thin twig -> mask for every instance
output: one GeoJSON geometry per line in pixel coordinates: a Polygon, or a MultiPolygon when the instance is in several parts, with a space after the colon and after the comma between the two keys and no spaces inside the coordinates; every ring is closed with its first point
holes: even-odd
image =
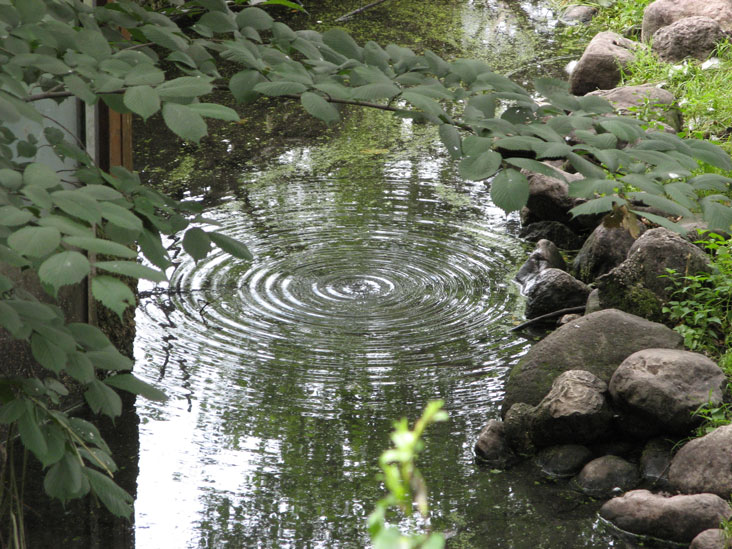
{"type": "Polygon", "coordinates": [[[529,320],[510,329],[510,331],[517,331],[549,319],[567,314],[585,312],[585,305],[567,308],[566,308],[551,312],[529,320]]]}
{"type": "Polygon", "coordinates": [[[336,19],[335,22],[342,22],[360,13],[378,5],[386,1],[387,0],[377,0],[372,3],[352,11],[336,19]]]}

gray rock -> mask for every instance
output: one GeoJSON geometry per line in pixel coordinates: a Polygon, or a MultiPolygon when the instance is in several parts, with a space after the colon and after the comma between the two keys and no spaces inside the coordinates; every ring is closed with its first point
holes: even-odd
{"type": "Polygon", "coordinates": [[[536,406],[549,391],[555,378],[566,370],[586,370],[608,383],[618,365],[631,354],[644,348],[681,348],[683,340],[681,336],[667,327],[618,310],[606,309],[585,316],[571,323],[562,326],[534,345],[512,370],[506,383],[506,392],[503,405],[503,413],[507,412],[512,405],[518,402],[524,402],[536,406]]]}
{"type": "Polygon", "coordinates": [[[517,461],[517,457],[513,452],[506,441],[504,425],[502,421],[491,419],[481,431],[474,448],[477,456],[486,464],[491,467],[498,469],[505,469],[511,466],[517,461]]]}
{"type": "Polygon", "coordinates": [[[566,271],[567,265],[559,250],[553,242],[542,238],[537,244],[535,249],[529,256],[527,260],[520,268],[515,277],[516,281],[523,285],[525,292],[535,278],[544,270],[550,268],[554,268],[566,271]]]}
{"type": "Polygon", "coordinates": [[[709,261],[706,255],[695,246],[677,234],[665,228],[656,228],[647,231],[637,239],[630,249],[626,260],[618,266],[596,280],[601,306],[617,308],[648,319],[659,321],[663,319],[662,307],[669,298],[672,284],[667,276],[667,269],[672,269],[677,272],[694,274],[709,271],[709,261]]]}
{"type": "Polygon", "coordinates": [[[566,443],[589,443],[607,435],[612,417],[612,413],[606,398],[607,384],[591,373],[584,370],[571,370],[562,373],[555,379],[549,392],[536,407],[531,423],[532,440],[538,447],[566,443]]]}
{"type": "Polygon", "coordinates": [[[673,445],[670,441],[660,438],[653,438],[645,446],[641,455],[640,462],[640,470],[642,478],[649,482],[655,487],[666,489],[668,488],[668,471],[670,466],[672,455],[673,445]]]}
{"type": "Polygon", "coordinates": [[[505,437],[512,449],[518,454],[524,456],[535,454],[536,449],[531,438],[531,431],[530,427],[535,407],[525,403],[517,403],[510,408],[505,414],[504,423],[505,437]]]}
{"type": "Polygon", "coordinates": [[[584,305],[590,292],[590,288],[565,271],[554,268],[542,270],[533,280],[526,292],[527,299],[525,313],[527,319],[533,318],[565,308],[584,305]]]}
{"type": "Polygon", "coordinates": [[[656,117],[672,127],[676,131],[680,131],[682,127],[682,119],[680,111],[676,106],[676,100],[672,93],[653,84],[645,84],[641,85],[617,87],[609,90],[595,90],[586,95],[598,95],[608,100],[620,115],[634,116],[642,109],[649,109],[650,113],[644,116],[656,117]]]}
{"type": "Polygon", "coordinates": [[[602,310],[599,297],[599,291],[595,288],[589,293],[587,301],[585,305],[585,316],[595,312],[602,310]]]}
{"type": "Polygon", "coordinates": [[[573,271],[579,280],[589,283],[599,276],[607,273],[625,260],[628,252],[635,241],[627,229],[620,227],[607,227],[603,224],[599,224],[585,242],[573,262],[573,271]]]}
{"type": "Polygon", "coordinates": [[[654,33],[652,40],[652,49],[662,60],[670,62],[680,61],[688,57],[704,60],[714,51],[718,43],[724,40],[726,35],[717,21],[711,18],[703,16],[694,16],[680,19],[669,25],[661,28],[654,33]]]}
{"type": "Polygon", "coordinates": [[[725,535],[724,530],[717,528],[710,528],[699,533],[692,541],[688,549],[727,549],[732,547],[732,543],[725,535]]]}
{"type": "Polygon", "coordinates": [[[569,210],[580,203],[578,199],[570,197],[568,182],[582,179],[582,174],[572,174],[555,168],[566,181],[538,173],[528,173],[529,187],[529,195],[526,206],[534,220],[557,221],[574,227],[569,210]]]}
{"type": "Polygon", "coordinates": [[[680,495],[668,497],[645,490],[635,490],[608,501],[600,509],[600,516],[609,521],[622,530],[640,535],[646,535],[681,543],[690,543],[696,535],[704,530],[717,527],[719,523],[732,515],[729,505],[721,498],[713,494],[706,493],[691,495],[680,495]]]}
{"type": "Polygon", "coordinates": [[[566,314],[562,316],[559,320],[557,324],[560,325],[560,326],[577,320],[583,316],[584,315],[576,313],[572,313],[570,314],[566,314]]]}
{"type": "Polygon", "coordinates": [[[584,5],[569,5],[564,11],[560,17],[560,21],[566,24],[589,23],[598,12],[596,7],[584,5]]]}
{"type": "Polygon", "coordinates": [[[641,37],[642,41],[649,41],[658,29],[671,24],[679,19],[696,16],[704,16],[712,18],[719,23],[723,30],[732,30],[732,2],[728,0],[657,0],[645,8],[643,19],[641,37]]]}
{"type": "Polygon", "coordinates": [[[593,497],[602,499],[635,488],[640,480],[637,466],[620,457],[612,455],[607,455],[593,460],[586,464],[577,476],[573,479],[572,484],[585,494],[593,497]]]}
{"type": "Polygon", "coordinates": [[[592,452],[585,446],[574,444],[564,444],[544,448],[536,455],[535,462],[540,469],[542,474],[550,478],[568,478],[577,474],[592,457],[592,452]]]}
{"type": "Polygon", "coordinates": [[[707,492],[715,494],[725,499],[729,499],[732,494],[732,436],[732,425],[726,425],[718,428],[706,435],[687,442],[676,454],[672,460],[669,472],[669,483],[677,490],[683,493],[696,493],[707,492]]]}
{"type": "Polygon", "coordinates": [[[575,67],[570,77],[570,92],[576,95],[582,95],[597,89],[610,89],[616,87],[621,78],[621,68],[635,59],[634,51],[639,44],[623,37],[617,33],[606,31],[599,33],[591,40],[575,67]]]}
{"type": "Polygon", "coordinates": [[[519,236],[531,242],[538,242],[539,240],[546,239],[552,242],[559,248],[567,250],[574,250],[580,248],[582,244],[582,239],[571,229],[566,225],[557,221],[538,221],[523,227],[519,234],[519,236]]]}
{"type": "Polygon", "coordinates": [[[686,435],[694,427],[699,424],[701,420],[692,413],[705,403],[721,404],[723,397],[723,389],[726,379],[722,370],[712,361],[704,355],[682,350],[648,348],[635,353],[626,358],[613,374],[609,386],[614,403],[622,410],[629,410],[658,424],[658,433],[666,432],[678,435],[686,435]]]}

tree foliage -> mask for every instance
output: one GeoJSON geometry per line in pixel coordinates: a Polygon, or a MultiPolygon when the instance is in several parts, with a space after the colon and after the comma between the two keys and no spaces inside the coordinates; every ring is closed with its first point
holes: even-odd
{"type": "MultiPolygon", "coordinates": [[[[0,0],[0,263],[35,273],[51,297],[66,286],[88,280],[94,297],[120,316],[134,303],[134,295],[117,275],[161,281],[171,263],[161,236],[184,232],[183,247],[194,259],[204,258],[213,245],[244,260],[252,258],[245,246],[223,234],[191,225],[200,221],[200,205],[176,201],[142,185],[137,174],[120,167],[101,171],[71,132],[51,120],[38,105],[44,100],[61,101],[73,96],[89,106],[102,102],[120,113],[132,112],[146,120],[159,112],[168,128],[181,138],[198,143],[207,133],[207,118],[237,122],[237,111],[207,100],[213,90],[227,90],[240,104],[266,97],[298,100],[307,113],[330,124],[338,121],[344,104],[391,110],[396,116],[436,124],[448,154],[459,160],[460,174],[467,179],[492,181],[492,200],[507,212],[523,207],[530,189],[525,170],[561,176],[543,161],[563,159],[585,178],[569,184],[572,195],[587,199],[574,214],[614,212],[632,219],[638,203],[653,206],[676,217],[702,216],[712,228],[729,229],[732,219],[728,196],[730,178],[706,170],[710,165],[723,172],[732,169],[732,160],[719,148],[705,141],[684,140],[632,118],[615,116],[609,103],[597,97],[573,97],[561,80],[538,79],[533,93],[495,72],[479,59],[446,60],[431,51],[417,54],[399,45],[357,44],[344,30],[295,30],[273,19],[262,7],[231,6],[223,0],[196,0],[181,7],[198,18],[189,31],[183,32],[171,17],[146,10],[129,0],[123,0],[101,7],[91,7],[78,0],[0,0]],[[61,172],[37,159],[38,151],[48,148],[75,168],[61,172]],[[225,79],[218,68],[222,60],[238,69],[225,79]],[[17,129],[26,123],[37,129],[27,133],[17,129]],[[151,267],[137,262],[138,251],[151,267]]],[[[114,514],[130,514],[130,499],[109,479],[115,467],[108,448],[93,425],[54,410],[71,380],[82,386],[85,399],[93,411],[115,417],[122,407],[115,388],[158,399],[164,396],[129,373],[132,365],[95,326],[67,322],[60,308],[41,302],[22,290],[11,277],[0,274],[0,325],[16,338],[27,341],[34,357],[47,373],[44,378],[5,378],[0,381],[0,418],[46,468],[45,491],[63,500],[93,492],[114,514]]],[[[677,229],[666,217],[644,214],[655,222],[677,229]]],[[[282,0],[258,3],[287,4],[282,0]]]]}

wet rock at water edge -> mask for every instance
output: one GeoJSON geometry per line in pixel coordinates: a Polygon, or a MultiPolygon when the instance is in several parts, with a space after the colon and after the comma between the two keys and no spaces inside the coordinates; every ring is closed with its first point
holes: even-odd
{"type": "Polygon", "coordinates": [[[658,433],[664,432],[679,435],[685,435],[702,420],[692,413],[705,403],[716,405],[722,404],[724,386],[726,379],[723,371],[712,361],[704,355],[683,350],[663,349],[645,349],[631,355],[623,361],[612,376],[609,387],[615,405],[622,410],[629,410],[658,424],[658,433]]]}
{"type": "Polygon", "coordinates": [[[520,231],[519,236],[531,242],[537,242],[543,239],[549,240],[559,248],[567,250],[574,250],[580,248],[582,244],[582,238],[566,225],[557,221],[538,221],[527,225],[520,231]]]}
{"type": "Polygon", "coordinates": [[[536,406],[549,391],[555,378],[566,370],[587,370],[607,383],[620,363],[631,354],[644,348],[682,348],[683,340],[681,336],[666,326],[614,309],[605,309],[585,316],[559,328],[531,347],[511,371],[506,383],[506,392],[502,409],[504,415],[514,403],[523,402],[536,406]]]}
{"type": "Polygon", "coordinates": [[[597,34],[590,42],[574,68],[570,77],[570,90],[572,94],[583,95],[597,89],[611,89],[617,86],[621,79],[621,68],[635,59],[634,50],[641,45],[609,30],[597,34]]]}
{"type": "Polygon", "coordinates": [[[680,19],[669,25],[661,28],[654,33],[652,40],[652,49],[663,61],[674,62],[690,57],[700,60],[706,59],[727,36],[717,21],[709,17],[701,16],[693,16],[680,19]]]}
{"type": "Polygon", "coordinates": [[[596,90],[586,94],[602,97],[609,101],[620,115],[629,116],[635,116],[640,109],[646,109],[650,112],[645,117],[657,117],[670,127],[674,131],[680,131],[682,127],[682,120],[681,113],[676,104],[676,99],[672,93],[653,84],[644,84],[632,86],[623,86],[607,90],[596,90]]]}
{"type": "Polygon", "coordinates": [[[535,456],[535,463],[540,469],[542,474],[550,478],[568,478],[575,475],[591,460],[593,455],[590,449],[585,446],[577,444],[563,444],[544,448],[535,456]]]}
{"type": "Polygon", "coordinates": [[[526,303],[525,314],[527,319],[531,319],[566,308],[584,306],[591,289],[585,284],[566,272],[555,268],[550,268],[542,271],[532,281],[526,293],[526,303]]]}
{"type": "Polygon", "coordinates": [[[554,168],[558,173],[557,178],[538,173],[528,173],[529,191],[526,207],[530,213],[530,219],[534,221],[556,221],[566,224],[571,227],[576,227],[578,221],[573,219],[569,211],[581,202],[577,199],[569,196],[569,189],[568,182],[582,179],[582,174],[573,174],[554,168]]]}
{"type": "Polygon", "coordinates": [[[567,267],[566,263],[559,250],[553,242],[542,238],[537,244],[535,249],[529,256],[526,261],[520,268],[514,279],[523,286],[525,291],[529,287],[542,271],[551,268],[559,269],[565,271],[567,267]]]}
{"type": "Polygon", "coordinates": [[[563,12],[560,17],[560,21],[570,25],[579,23],[588,24],[598,12],[596,7],[584,5],[569,5],[563,12]]]}
{"type": "Polygon", "coordinates": [[[723,30],[727,31],[732,30],[732,3],[728,0],[657,0],[645,8],[642,25],[642,41],[648,41],[661,28],[671,24],[680,19],[695,16],[705,16],[713,19],[719,23],[723,30]]]}
{"type": "Polygon", "coordinates": [[[722,521],[732,516],[732,511],[726,501],[713,494],[705,493],[690,495],[678,495],[670,497],[652,493],[647,490],[634,490],[608,501],[600,508],[600,516],[621,529],[639,535],[645,535],[681,543],[689,543],[701,532],[710,528],[716,528],[722,521]]]}
{"type": "Polygon", "coordinates": [[[588,496],[600,499],[608,498],[636,487],[640,480],[638,469],[636,465],[618,456],[608,455],[593,460],[586,464],[577,476],[572,480],[572,485],[588,496]]]}
{"type": "Polygon", "coordinates": [[[672,283],[668,277],[667,269],[672,269],[679,273],[695,274],[709,271],[709,260],[704,252],[677,234],[665,228],[654,228],[641,235],[630,248],[626,260],[608,273],[598,278],[595,282],[598,289],[601,306],[616,308],[652,320],[663,320],[662,307],[673,291],[672,283]]]}
{"type": "Polygon", "coordinates": [[[725,425],[704,436],[687,442],[676,454],[673,458],[669,470],[669,482],[674,489],[684,493],[696,493],[707,492],[715,494],[725,499],[729,499],[732,493],[732,425],[725,425]]]}
{"type": "Polygon", "coordinates": [[[655,438],[648,441],[644,448],[640,458],[640,471],[642,478],[655,488],[665,489],[669,489],[668,472],[672,457],[673,443],[667,439],[659,438],[655,438]]]}
{"type": "Polygon", "coordinates": [[[517,403],[510,408],[506,413],[504,419],[504,428],[506,438],[511,448],[518,454],[524,456],[533,455],[536,449],[531,437],[531,421],[534,413],[535,407],[525,403],[517,403]]]}
{"type": "Polygon", "coordinates": [[[576,443],[581,444],[591,442],[608,435],[612,414],[606,398],[607,384],[589,372],[582,370],[571,370],[562,373],[555,379],[549,392],[535,408],[531,424],[532,439],[537,446],[546,446],[560,443],[576,443]]]}
{"type": "Polygon", "coordinates": [[[505,435],[504,424],[501,420],[492,419],[486,425],[480,433],[474,448],[477,455],[481,462],[493,468],[500,469],[505,469],[516,463],[518,459],[507,443],[505,435]]]}
{"type": "Polygon", "coordinates": [[[725,531],[719,528],[711,528],[700,533],[693,539],[688,549],[727,549],[732,548],[732,541],[725,536],[725,531]]]}
{"type": "Polygon", "coordinates": [[[583,244],[573,263],[573,270],[577,278],[584,282],[589,283],[599,276],[607,273],[625,260],[628,252],[635,241],[627,229],[620,227],[607,227],[603,224],[599,224],[583,244]]]}

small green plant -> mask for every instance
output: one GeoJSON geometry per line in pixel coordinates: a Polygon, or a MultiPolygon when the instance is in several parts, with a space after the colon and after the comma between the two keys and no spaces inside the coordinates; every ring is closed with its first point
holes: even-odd
{"type": "Polygon", "coordinates": [[[713,403],[711,399],[699,407],[693,414],[704,421],[696,430],[696,436],[702,436],[708,434],[717,428],[732,423],[732,405],[725,403],[713,403]]]}
{"type": "MultiPolygon", "coordinates": [[[[674,285],[673,298],[663,309],[672,321],[677,322],[675,330],[683,336],[686,347],[691,350],[704,352],[715,358],[730,347],[732,340],[732,255],[730,248],[731,242],[718,234],[711,233],[703,240],[699,241],[712,256],[712,267],[709,273],[681,274],[669,269],[669,274],[674,285]]],[[[725,359],[726,363],[732,360],[725,359]]]]}
{"type": "Polygon", "coordinates": [[[387,524],[386,515],[391,508],[397,508],[407,517],[413,516],[415,506],[423,518],[429,518],[429,509],[426,483],[414,463],[424,444],[421,438],[424,431],[430,424],[446,420],[448,416],[443,409],[443,401],[433,401],[428,403],[421,417],[410,431],[407,419],[403,418],[395,423],[391,437],[394,447],[383,452],[379,460],[383,481],[389,493],[385,497],[378,501],[374,510],[368,517],[368,529],[375,549],[442,549],[445,542],[442,534],[433,532],[403,534],[399,528],[387,524]]]}

